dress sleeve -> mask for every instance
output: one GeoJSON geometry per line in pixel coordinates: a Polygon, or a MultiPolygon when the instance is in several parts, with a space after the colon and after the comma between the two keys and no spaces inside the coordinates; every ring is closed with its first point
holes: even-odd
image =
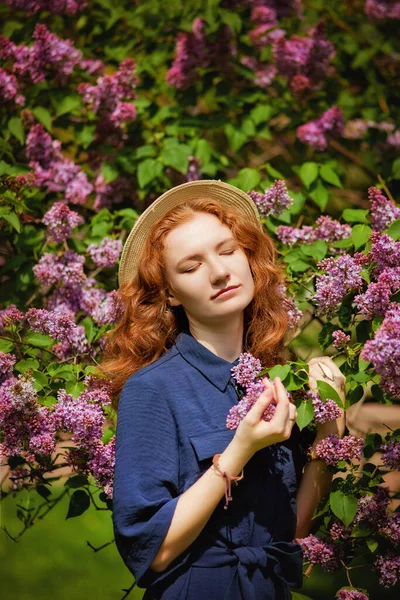
{"type": "Polygon", "coordinates": [[[150,567],[168,531],[179,497],[179,468],[178,437],[174,420],[162,390],[142,376],[136,377],[135,373],[126,383],[121,393],[117,416],[115,461],[113,495],[113,523],[116,546],[124,562],[133,575],[139,587],[147,587],[156,580],[160,574],[153,571],[150,567]]]}

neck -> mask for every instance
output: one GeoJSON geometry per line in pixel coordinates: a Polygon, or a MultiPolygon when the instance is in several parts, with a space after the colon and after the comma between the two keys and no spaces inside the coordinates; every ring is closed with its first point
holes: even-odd
{"type": "Polygon", "coordinates": [[[243,312],[238,317],[229,323],[219,323],[211,328],[205,324],[189,322],[189,328],[190,332],[197,341],[219,357],[231,363],[238,358],[243,349],[243,332],[244,328],[243,317],[243,312]]]}

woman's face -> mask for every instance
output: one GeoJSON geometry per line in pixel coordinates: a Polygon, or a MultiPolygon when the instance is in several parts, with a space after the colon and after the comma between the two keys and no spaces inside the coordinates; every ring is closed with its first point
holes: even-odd
{"type": "Polygon", "coordinates": [[[238,244],[228,226],[221,223],[216,216],[206,213],[196,212],[191,220],[174,228],[165,238],[164,253],[167,280],[169,284],[169,303],[173,306],[182,305],[190,322],[207,323],[228,319],[243,312],[254,297],[254,283],[247,256],[238,244]],[[236,289],[227,291],[217,297],[218,292],[232,286],[236,289]]]}

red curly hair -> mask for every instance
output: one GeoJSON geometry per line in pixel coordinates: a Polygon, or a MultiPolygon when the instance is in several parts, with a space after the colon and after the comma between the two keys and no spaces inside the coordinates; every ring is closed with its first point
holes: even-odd
{"type": "Polygon", "coordinates": [[[135,371],[152,363],[173,345],[178,333],[189,326],[182,306],[170,307],[167,302],[167,286],[163,255],[165,238],[172,229],[191,220],[196,212],[205,212],[216,216],[223,224],[227,225],[248,259],[255,286],[253,299],[244,311],[244,326],[243,351],[251,353],[260,360],[263,366],[270,367],[286,361],[291,353],[284,345],[285,334],[288,328],[288,316],[282,302],[282,286],[286,287],[285,272],[272,239],[234,207],[206,198],[186,201],[163,216],[152,226],[143,248],[136,275],[118,289],[117,295],[124,309],[116,325],[107,335],[100,370],[112,383],[115,391],[112,406],[117,410],[120,393],[125,382],[135,371]]]}

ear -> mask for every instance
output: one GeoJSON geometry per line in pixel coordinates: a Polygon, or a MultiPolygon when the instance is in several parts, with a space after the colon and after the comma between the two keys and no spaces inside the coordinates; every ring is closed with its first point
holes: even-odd
{"type": "Polygon", "coordinates": [[[181,303],[168,289],[167,292],[167,301],[170,306],[176,307],[181,305],[181,303]]]}

